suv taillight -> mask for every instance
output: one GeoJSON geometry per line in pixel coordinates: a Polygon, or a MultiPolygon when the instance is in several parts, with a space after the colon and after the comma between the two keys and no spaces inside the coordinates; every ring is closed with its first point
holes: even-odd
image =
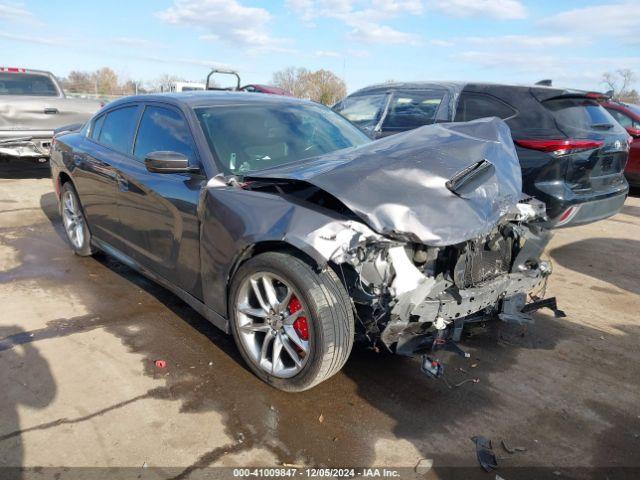
{"type": "Polygon", "coordinates": [[[555,155],[562,155],[575,152],[599,148],[604,145],[604,141],[577,139],[518,139],[513,142],[521,147],[529,149],[551,153],[555,155]]]}

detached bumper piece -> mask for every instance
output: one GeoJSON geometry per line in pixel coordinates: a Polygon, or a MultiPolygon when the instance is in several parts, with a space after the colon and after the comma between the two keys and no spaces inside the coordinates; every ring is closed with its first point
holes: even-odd
{"type": "Polygon", "coordinates": [[[485,322],[498,319],[507,323],[515,323],[520,325],[534,322],[528,314],[543,308],[549,308],[557,318],[567,317],[565,313],[557,307],[557,301],[555,297],[541,299],[525,304],[515,300],[520,297],[520,295],[503,302],[503,308],[512,309],[511,313],[483,313],[478,314],[456,320],[437,332],[418,335],[400,335],[396,348],[396,353],[405,356],[411,356],[422,355],[421,371],[431,378],[440,378],[444,376],[444,365],[439,358],[438,351],[448,351],[469,359],[470,354],[463,350],[458,343],[461,339],[464,326],[468,324],[485,322]]]}

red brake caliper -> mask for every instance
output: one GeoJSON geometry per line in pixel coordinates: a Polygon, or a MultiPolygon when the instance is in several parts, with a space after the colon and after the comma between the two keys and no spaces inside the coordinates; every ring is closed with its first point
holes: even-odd
{"type": "MultiPolygon", "coordinates": [[[[309,337],[308,324],[307,318],[304,316],[299,316],[295,321],[293,325],[294,329],[302,340],[308,341],[309,337]]],[[[291,314],[292,314],[302,309],[301,302],[293,295],[289,304],[289,310],[291,314]]]]}

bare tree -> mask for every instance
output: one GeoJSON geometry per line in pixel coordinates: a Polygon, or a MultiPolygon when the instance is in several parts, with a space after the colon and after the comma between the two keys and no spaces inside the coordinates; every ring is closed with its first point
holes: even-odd
{"type": "Polygon", "coordinates": [[[94,72],[95,86],[96,93],[109,95],[118,93],[118,76],[110,67],[104,67],[94,72]]]}
{"type": "Polygon", "coordinates": [[[274,73],[272,77],[272,84],[289,92],[296,97],[301,98],[309,98],[307,94],[307,77],[310,72],[303,68],[289,67],[274,73]]]}
{"type": "Polygon", "coordinates": [[[331,105],[346,95],[346,86],[343,80],[332,72],[324,69],[312,72],[304,68],[289,67],[273,74],[272,83],[276,86],[290,92],[293,95],[299,98],[309,99],[327,105],[331,105]]]}
{"type": "Polygon", "coordinates": [[[68,77],[61,80],[62,85],[65,90],[72,93],[82,93],[93,92],[95,89],[95,83],[91,73],[79,71],[71,71],[68,76],[68,77]]]}
{"type": "Polygon", "coordinates": [[[327,70],[322,69],[308,74],[306,83],[310,99],[325,105],[332,105],[345,96],[346,96],[346,86],[343,80],[332,72],[327,70]]]}
{"type": "Polygon", "coordinates": [[[613,96],[618,99],[631,102],[633,103],[638,101],[638,92],[630,87],[636,82],[636,76],[632,70],[628,69],[620,69],[615,72],[605,72],[602,78],[602,82],[607,86],[609,90],[613,91],[613,96]]]}

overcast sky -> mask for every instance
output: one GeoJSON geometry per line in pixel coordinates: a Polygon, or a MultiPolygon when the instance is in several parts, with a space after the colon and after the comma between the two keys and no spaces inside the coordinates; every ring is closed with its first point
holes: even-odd
{"type": "Polygon", "coordinates": [[[93,70],[108,65],[119,74],[132,79],[149,80],[168,72],[192,81],[203,79],[211,66],[226,66],[238,69],[245,83],[269,83],[272,72],[288,66],[330,69],[346,80],[349,92],[369,84],[390,80],[482,80],[526,84],[551,77],[556,85],[588,89],[604,89],[600,82],[603,71],[630,68],[640,76],[640,14],[638,2],[485,0],[299,0],[273,1],[241,0],[194,0],[64,1],[38,0],[17,2],[0,0],[0,65],[51,70],[62,77],[72,70],[93,70]]]}

